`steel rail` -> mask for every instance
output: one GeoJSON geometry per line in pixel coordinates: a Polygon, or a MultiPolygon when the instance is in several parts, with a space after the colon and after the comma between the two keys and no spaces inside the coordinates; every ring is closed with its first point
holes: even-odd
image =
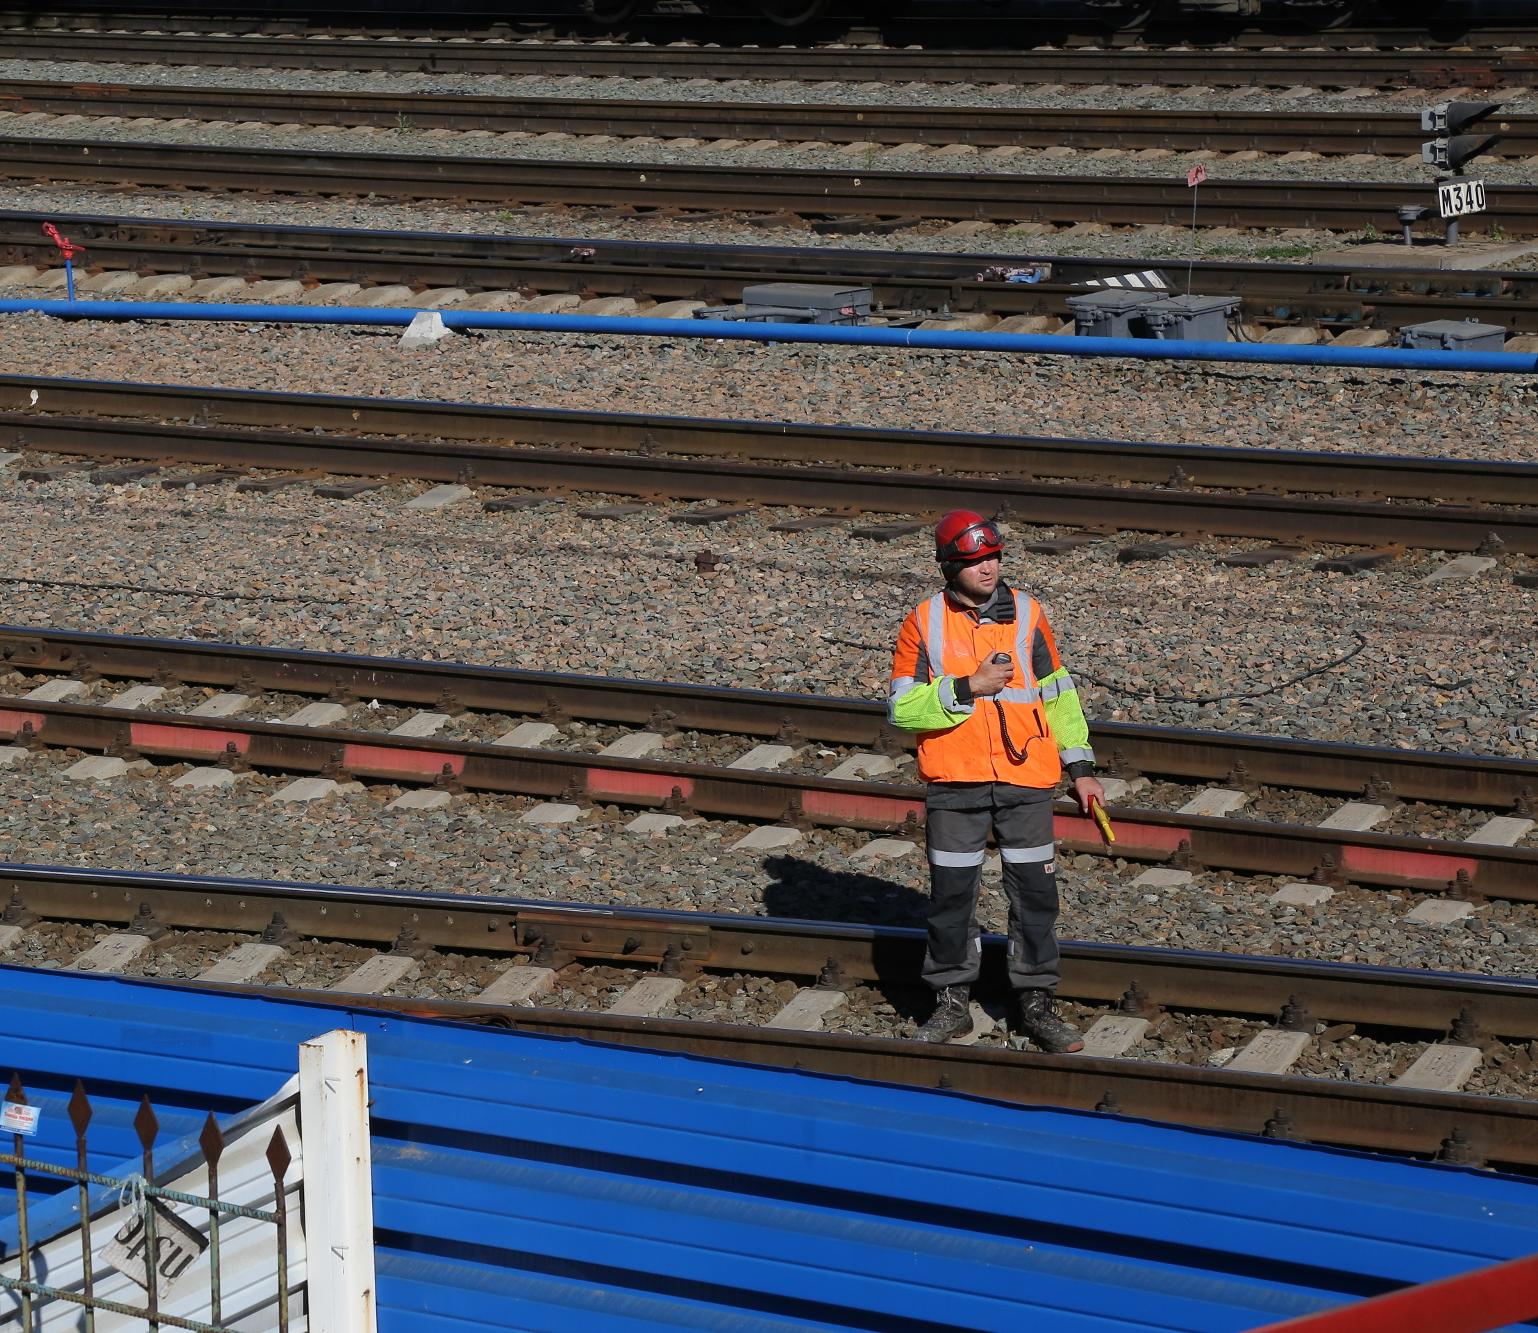
{"type": "MultiPolygon", "coordinates": [[[[115,755],[420,784],[746,820],[917,834],[924,817],[924,788],[908,784],[856,781],[460,741],[403,738],[389,733],[40,701],[0,696],[0,737],[20,745],[93,750],[115,755]]],[[[1248,873],[1285,874],[1329,883],[1397,887],[1421,892],[1538,901],[1538,850],[1223,818],[1114,805],[1117,858],[1248,873]]],[[[1107,854],[1099,830],[1070,800],[1055,806],[1055,837],[1069,851],[1107,854]]]]}
{"type": "MultiPolygon", "coordinates": [[[[54,453],[205,463],[227,468],[318,468],[339,474],[400,476],[580,493],[625,494],[769,505],[829,506],[847,512],[938,513],[950,508],[1005,509],[1019,522],[1094,528],[1240,536],[1286,542],[1321,542],[1472,551],[1496,538],[1513,552],[1538,553],[1538,506],[1538,492],[1538,464],[1457,464],[1444,460],[1279,453],[1208,459],[1202,446],[1117,445],[1109,442],[966,437],[947,448],[944,440],[870,431],[838,442],[819,430],[764,436],[763,426],[717,427],[716,432],[662,443],[654,432],[648,449],[673,448],[702,455],[696,459],[513,445],[482,445],[133,423],[0,412],[0,443],[54,453]],[[1234,484],[1318,492],[1369,489],[1397,497],[1400,503],[1195,490],[1193,485],[1234,484]],[[1444,497],[1473,493],[1500,506],[1451,505],[1444,497]],[[1059,476],[1116,477],[1119,484],[1083,484],[1045,479],[1059,476]],[[727,452],[778,459],[769,463],[726,461],[727,452]],[[790,456],[815,451],[819,462],[799,465],[790,456]],[[920,472],[891,470],[910,460],[923,465],[920,472]],[[1402,502],[1409,495],[1435,502],[1415,507],[1402,502]],[[888,470],[861,470],[875,456],[888,470]]],[[[551,433],[589,445],[585,423],[567,416],[545,427],[551,433]]]]}
{"type": "MultiPolygon", "coordinates": [[[[39,920],[194,930],[289,934],[367,945],[502,955],[537,953],[555,967],[573,961],[696,972],[707,969],[911,987],[918,974],[924,935],[916,929],[601,907],[428,892],[0,864],[0,895],[11,899],[0,921],[25,928],[39,920]]],[[[1296,1137],[1384,1150],[1433,1154],[1455,1133],[1474,1159],[1527,1168],[1538,1165],[1538,1108],[1528,1102],[1126,1060],[1106,1060],[780,1031],[732,1025],[403,998],[327,994],[325,1001],[641,1045],[1033,1102],[1098,1109],[1254,1133],[1289,1122],[1296,1137]]],[[[1114,1004],[1151,1015],[1165,1008],[1276,1018],[1287,1008],[1292,1022],[1348,1022],[1395,1032],[1529,1040],[1538,1029],[1538,985],[1522,980],[1067,941],[1063,943],[1061,995],[1081,1002],[1114,1004]]],[[[985,936],[980,993],[1006,991],[1003,939],[985,936]]],[[[236,992],[315,998],[315,992],[241,985],[236,992]]]]}
{"type": "MultiPolygon", "coordinates": [[[[500,204],[554,204],[672,210],[787,211],[810,217],[876,216],[885,218],[1073,222],[1092,220],[1110,224],[1189,224],[1190,196],[1184,177],[1124,178],[883,171],[601,164],[418,154],[327,153],[288,149],[228,149],[170,144],[2,137],[0,141],[0,177],[321,195],[451,199],[500,204]]],[[[1206,226],[1357,228],[1393,217],[1414,186],[1399,182],[1309,182],[1219,179],[1204,186],[1201,221],[1206,226]]],[[[1519,236],[1538,235],[1538,186],[1501,186],[1475,224],[1519,236]]]]}
{"type": "MultiPolygon", "coordinates": [[[[528,294],[576,291],[586,296],[645,296],[661,300],[696,299],[716,304],[739,300],[744,284],[774,281],[822,281],[871,285],[875,299],[887,308],[1066,315],[1068,297],[1084,293],[1084,283],[1153,266],[1147,260],[877,251],[807,247],[732,247],[451,233],[393,232],[16,212],[0,212],[0,263],[54,265],[58,252],[40,230],[46,220],[88,248],[81,269],[299,279],[311,282],[395,283],[419,288],[518,289],[528,294]],[[1036,262],[1050,266],[1052,276],[1039,284],[977,280],[984,270],[1036,262]]],[[[1189,266],[1193,289],[1243,295],[1245,319],[1272,325],[1308,322],[1338,330],[1468,316],[1515,331],[1538,331],[1538,274],[1516,270],[1472,271],[1199,261],[1189,266]]]]}
{"type": "Polygon", "coordinates": [[[109,437],[121,431],[123,453],[166,454],[191,460],[250,466],[251,455],[224,454],[224,448],[248,447],[252,439],[286,445],[301,431],[318,440],[315,453],[262,456],[309,468],[323,462],[340,466],[340,451],[356,448],[378,453],[351,466],[433,479],[456,476],[466,467],[484,481],[511,444],[569,445],[576,439],[593,459],[599,451],[1171,485],[1171,473],[1184,472],[1183,485],[1352,494],[1472,504],[1538,506],[1538,463],[1369,455],[1064,437],[1013,436],[238,390],[0,374],[0,436],[9,446],[62,452],[112,453],[91,447],[91,431],[109,437]],[[425,446],[452,460],[452,474],[420,457],[425,446]],[[195,455],[190,437],[208,438],[212,452],[195,455]],[[133,418],[164,418],[195,423],[191,429],[133,418]],[[460,453],[456,441],[496,446],[460,453]],[[226,444],[230,427],[246,445],[226,444]]]}
{"type": "Polygon", "coordinates": [[[753,16],[716,12],[702,22],[698,14],[656,12],[636,16],[622,26],[593,24],[572,11],[509,13],[505,7],[449,15],[423,11],[368,15],[344,9],[262,14],[150,9],[106,10],[72,4],[41,14],[35,9],[0,8],[0,31],[33,31],[67,41],[68,33],[144,33],[215,37],[507,42],[557,41],[593,44],[706,41],[717,46],[760,45],[818,47],[834,41],[870,49],[914,47],[933,48],[1058,45],[1074,49],[1192,49],[1275,51],[1280,48],[1344,52],[1525,47],[1534,41],[1534,29],[1449,16],[1436,17],[1418,26],[1348,25],[1321,30],[1192,16],[1125,29],[1110,28],[1085,16],[1037,15],[1028,22],[1006,16],[905,14],[876,19],[871,15],[837,14],[801,30],[783,28],[753,16]]]}
{"type": "MultiPolygon", "coordinates": [[[[810,739],[895,752],[913,748],[913,736],[888,727],[883,704],[857,699],[733,689],[665,682],[525,671],[499,667],[92,633],[43,627],[0,625],[0,664],[9,669],[149,680],[162,675],[178,682],[228,688],[387,700],[396,703],[518,714],[550,714],[591,721],[759,736],[792,733],[810,739]]],[[[1369,789],[1378,797],[1508,809],[1538,798],[1538,760],[1404,749],[1098,721],[1090,733],[1105,765],[1126,778],[1144,774],[1359,794],[1369,789]]]]}
{"type": "MultiPolygon", "coordinates": [[[[1416,155],[1425,136],[1416,113],[1169,111],[710,102],[361,93],[0,80],[0,112],[295,122],[315,126],[371,126],[412,131],[435,129],[637,137],[945,144],[1135,150],[1288,152],[1303,148],[1318,154],[1416,155]]],[[[1489,151],[1504,158],[1538,156],[1538,116],[1509,116],[1481,127],[1501,137],[1489,151]]]]}
{"type": "Polygon", "coordinates": [[[946,51],[851,47],[677,47],[587,43],[441,42],[264,37],[215,37],[157,33],[40,32],[8,28],[2,37],[12,57],[109,63],[305,69],[553,76],[849,81],[873,80],[1021,84],[1029,83],[1242,86],[1506,87],[1538,85],[1538,50],[1327,50],[1221,51],[1183,49],[1022,51],[997,47],[946,51]]]}

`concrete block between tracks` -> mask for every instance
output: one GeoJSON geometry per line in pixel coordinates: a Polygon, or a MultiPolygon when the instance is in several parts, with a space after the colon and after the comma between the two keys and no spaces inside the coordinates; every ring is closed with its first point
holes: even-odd
{"type": "Polygon", "coordinates": [[[0,952],[11,949],[21,939],[25,932],[20,926],[0,924],[0,952]]]}
{"type": "Polygon", "coordinates": [[[529,1006],[553,986],[555,975],[554,969],[531,965],[515,966],[504,972],[476,998],[481,1003],[529,1006]]]}
{"type": "Polygon", "coordinates": [[[413,715],[392,729],[389,734],[406,738],[424,738],[434,735],[452,719],[449,714],[438,712],[420,712],[413,715]]]}
{"type": "Polygon", "coordinates": [[[1243,807],[1249,801],[1248,793],[1231,789],[1209,788],[1203,790],[1179,809],[1179,813],[1202,817],[1224,817],[1243,807]]]}
{"type": "Polygon", "coordinates": [[[637,759],[645,758],[659,748],[663,743],[663,738],[660,734],[647,731],[625,734],[605,746],[599,751],[600,756],[607,757],[637,759]]]}
{"type": "Polygon", "coordinates": [[[250,695],[234,692],[221,692],[215,694],[189,711],[189,715],[220,718],[232,716],[242,712],[251,705],[252,699],[250,695]]]}
{"type": "Polygon", "coordinates": [[[1515,846],[1532,832],[1535,826],[1534,819],[1520,817],[1498,816],[1489,820],[1467,838],[1468,842],[1481,845],[1502,846],[1515,846]]]}
{"type": "Polygon", "coordinates": [[[518,291],[488,291],[473,294],[458,304],[458,308],[466,310],[497,311],[509,311],[523,308],[526,303],[524,298],[518,291]]]}
{"type": "Polygon", "coordinates": [[[1406,1072],[1393,1081],[1391,1086],[1450,1092],[1458,1091],[1479,1067],[1482,1059],[1481,1051],[1475,1047],[1439,1043],[1428,1046],[1406,1072]]]}
{"type": "Polygon", "coordinates": [[[68,965],[68,970],[104,973],[119,973],[150,947],[152,940],[148,937],[137,933],[120,932],[106,936],[68,965]]]}
{"type": "Polygon", "coordinates": [[[352,300],[361,290],[361,284],[353,282],[331,282],[318,285],[297,298],[295,304],[310,306],[329,304],[344,304],[352,300]]]}
{"type": "Polygon", "coordinates": [[[362,790],[362,783],[339,783],[333,779],[310,776],[296,779],[269,798],[274,802],[293,803],[307,803],[328,799],[335,795],[362,790]]]}
{"type": "Polygon", "coordinates": [[[813,1032],[822,1030],[825,1018],[846,1006],[847,997],[843,992],[807,988],[801,990],[763,1026],[773,1029],[813,1032]]]}
{"type": "Polygon", "coordinates": [[[520,817],[519,822],[530,825],[559,825],[574,822],[582,818],[586,812],[580,805],[560,802],[542,802],[529,809],[520,817]]]}
{"type": "Polygon", "coordinates": [[[1275,905],[1298,906],[1319,906],[1334,896],[1334,889],[1328,886],[1303,882],[1294,882],[1283,885],[1269,897],[1268,901],[1275,905]]]}
{"type": "Polygon", "coordinates": [[[1132,880],[1135,887],[1158,889],[1183,887],[1190,884],[1195,877],[1192,872],[1169,867],[1152,867],[1132,880]]]}
{"type": "Polygon", "coordinates": [[[309,727],[328,727],[345,718],[348,712],[347,706],[333,701],[319,700],[305,705],[283,719],[284,724],[309,727]]]}
{"type": "Polygon", "coordinates": [[[128,289],[131,295],[142,298],[156,298],[184,293],[192,287],[194,280],[189,274],[163,274],[144,279],[128,289]]]}
{"type": "Polygon", "coordinates": [[[904,839],[884,837],[874,839],[851,855],[850,860],[856,862],[873,861],[903,858],[917,850],[917,843],[904,839]]]}
{"type": "Polygon", "coordinates": [[[565,292],[543,295],[530,300],[525,307],[530,313],[543,314],[568,312],[574,310],[581,302],[581,298],[577,293],[565,292]]]}
{"type": "Polygon", "coordinates": [[[559,727],[550,723],[539,721],[525,721],[511,731],[496,739],[493,744],[511,746],[521,748],[537,748],[559,734],[559,727]]]}
{"type": "Polygon", "coordinates": [[[64,772],[64,777],[77,781],[108,781],[125,775],[131,772],[145,772],[153,769],[153,764],[144,760],[126,760],[116,756],[99,755],[83,758],[64,772]]]}
{"type": "Polygon", "coordinates": [[[87,686],[84,682],[68,678],[54,678],[36,687],[22,697],[40,702],[66,702],[76,698],[87,690],[87,686]]]}
{"type": "Polygon", "coordinates": [[[728,768],[745,770],[768,771],[776,769],[801,752],[798,747],[775,744],[761,744],[754,747],[728,764],[728,768]]]}
{"type": "Polygon", "coordinates": [[[1327,829],[1360,832],[1368,831],[1388,817],[1388,808],[1378,804],[1362,802],[1348,802],[1319,823],[1319,827],[1327,829]]]}
{"type": "Polygon", "coordinates": [[[644,978],[620,995],[609,1008],[608,1012],[620,1016],[654,1017],[673,1004],[685,984],[682,979],[658,976],[644,978]]]}
{"type": "Polygon", "coordinates": [[[754,829],[730,847],[730,851],[746,851],[775,850],[796,844],[804,838],[800,830],[788,827],[766,825],[754,829]]]}
{"type": "Polygon", "coordinates": [[[1466,580],[1477,576],[1495,567],[1498,562],[1494,557],[1467,554],[1458,556],[1442,565],[1420,581],[1423,586],[1450,580],[1466,580]]]}
{"type": "Polygon", "coordinates": [[[249,285],[245,279],[233,276],[219,276],[197,280],[186,294],[192,299],[217,302],[248,293],[249,285]]]}
{"type": "Polygon", "coordinates": [[[664,835],[674,829],[689,823],[701,822],[697,820],[686,820],[684,816],[654,812],[646,812],[636,817],[624,826],[625,832],[639,836],[653,836],[664,835]]]}
{"type": "Polygon", "coordinates": [[[444,808],[452,802],[451,793],[445,790],[433,788],[419,788],[407,791],[389,803],[386,808],[390,810],[428,810],[444,808]]]}
{"type": "Polygon", "coordinates": [[[287,955],[287,950],[278,945],[252,941],[235,947],[198,976],[198,981],[237,984],[251,981],[287,955]]]}
{"type": "Polygon", "coordinates": [[[1101,1016],[1084,1034],[1084,1048],[1081,1055],[1099,1058],[1112,1058],[1120,1056],[1144,1038],[1150,1026],[1149,1019],[1120,1014],[1101,1016]]]}
{"type": "Polygon", "coordinates": [[[857,753],[848,757],[826,775],[832,780],[860,780],[866,778],[881,776],[895,770],[897,765],[889,756],[872,753],[857,753]]]}
{"type": "Polygon", "coordinates": [[[383,954],[369,959],[349,974],[328,988],[334,991],[356,994],[380,994],[420,969],[418,960],[407,955],[383,954]]]}
{"type": "Polygon", "coordinates": [[[233,786],[238,776],[232,771],[221,767],[202,766],[193,768],[173,780],[172,787],[200,790],[233,786]]]}
{"type": "Polygon", "coordinates": [[[302,282],[294,279],[274,279],[257,282],[250,286],[247,293],[251,297],[262,301],[285,302],[291,301],[301,296],[305,290],[302,282]]]}
{"type": "Polygon", "coordinates": [[[148,684],[140,684],[131,687],[105,702],[104,707],[119,709],[136,709],[145,708],[159,700],[165,694],[165,687],[148,684]]]}
{"type": "Polygon", "coordinates": [[[435,486],[406,502],[403,507],[410,510],[430,510],[442,508],[474,498],[476,494],[471,487],[453,483],[448,483],[435,486]]]}
{"type": "Polygon", "coordinates": [[[1129,780],[1113,777],[1106,777],[1101,779],[1106,801],[1110,803],[1120,802],[1130,795],[1147,788],[1150,784],[1148,779],[1140,776],[1129,780]]]}
{"type": "Polygon", "coordinates": [[[1283,1074],[1299,1059],[1312,1040],[1309,1034],[1279,1029],[1268,1029],[1260,1032],[1228,1063],[1227,1068],[1232,1071],[1271,1074],[1283,1074]]]}
{"type": "Polygon", "coordinates": [[[78,290],[83,294],[113,294],[134,286],[141,281],[140,275],[130,271],[109,271],[87,276],[77,283],[78,290]]]}
{"type": "Polygon", "coordinates": [[[0,767],[7,768],[13,767],[30,757],[31,752],[24,747],[14,746],[0,746],[0,767]]]}
{"type": "Polygon", "coordinates": [[[695,311],[705,308],[705,303],[694,300],[675,300],[661,303],[647,312],[647,317],[655,319],[678,319],[683,320],[692,319],[695,311]]]}
{"type": "Polygon", "coordinates": [[[1448,925],[1463,920],[1475,911],[1474,904],[1463,900],[1447,898],[1431,898],[1423,901],[1404,917],[1405,921],[1429,925],[1448,925]]]}

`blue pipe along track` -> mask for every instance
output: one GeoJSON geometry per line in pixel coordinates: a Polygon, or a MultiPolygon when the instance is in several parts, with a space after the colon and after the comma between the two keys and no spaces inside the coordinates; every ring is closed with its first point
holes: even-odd
{"type": "MultiPolygon", "coordinates": [[[[1059,356],[1118,357],[1160,361],[1196,361],[1354,368],[1523,374],[1538,374],[1538,355],[1525,353],[1257,344],[1230,342],[990,333],[852,326],[456,310],[436,311],[450,331],[491,330],[640,337],[689,338],[1059,356]]],[[[406,327],[423,311],[407,308],[317,307],[207,303],[87,301],[0,299],[0,315],[33,313],[74,320],[142,321],[147,320],[406,327]]]]}

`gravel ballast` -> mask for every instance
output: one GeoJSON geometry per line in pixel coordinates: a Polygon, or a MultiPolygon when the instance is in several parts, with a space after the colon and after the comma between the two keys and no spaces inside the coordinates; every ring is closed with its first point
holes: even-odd
{"type": "MultiPolygon", "coordinates": [[[[1436,100],[1435,89],[1417,88],[1388,92],[1365,88],[1322,89],[1299,85],[1288,89],[1032,84],[985,84],[901,82],[785,81],[563,76],[497,76],[408,71],[389,72],[257,69],[13,59],[0,61],[0,80],[33,80],[154,87],[189,87],[279,91],[480,96],[510,98],[557,98],[578,101],[628,100],[691,101],[709,104],[1015,108],[1052,109],[1277,112],[1316,112],[1321,107],[1338,114],[1411,113],[1436,100]]],[[[1532,88],[1514,87],[1492,93],[1506,115],[1538,113],[1538,96],[1532,88]]]]}
{"type": "MultiPolygon", "coordinates": [[[[268,496],[236,493],[229,484],[186,491],[149,484],[99,488],[79,473],[47,483],[0,483],[0,516],[12,538],[0,567],[11,623],[423,658],[865,698],[884,698],[892,643],[904,614],[938,584],[924,531],[887,544],[854,540],[842,529],[773,533],[769,525],[806,511],[769,508],[700,532],[669,520],[687,504],[660,504],[612,522],[581,517],[600,495],[490,515],[471,502],[429,512],[402,508],[425,484],[395,485],[346,501],[324,500],[302,485],[268,496]],[[693,556],[707,547],[730,558],[720,574],[700,576],[693,556]]],[[[1161,561],[1119,563],[1115,538],[1059,556],[1009,555],[1004,575],[1042,598],[1093,717],[1530,757],[1538,740],[1538,673],[1527,650],[1538,592],[1510,582],[1511,556],[1477,579],[1420,585],[1443,557],[1417,551],[1361,577],[1308,572],[1303,566],[1219,567],[1213,558],[1249,543],[1211,540],[1161,561]],[[1257,693],[1212,703],[1167,701],[1257,693]]]]}
{"type": "MultiPolygon", "coordinates": [[[[1180,178],[1196,163],[1210,164],[1211,178],[1308,182],[1403,182],[1431,193],[1430,175],[1418,158],[1312,158],[1301,162],[1270,155],[1224,167],[1211,152],[1180,153],[1149,162],[1133,154],[1105,156],[1082,151],[1030,150],[1006,157],[979,150],[957,155],[933,151],[906,154],[872,148],[849,155],[833,143],[804,142],[768,148],[698,146],[698,140],[614,139],[543,134],[354,129],[265,127],[257,131],[225,122],[158,121],[148,124],[114,118],[0,113],[0,134],[23,134],[34,139],[246,149],[284,149],[314,153],[383,153],[455,158],[740,168],[942,173],[1015,176],[1180,178]]],[[[1487,160],[1479,162],[1479,175],[1492,183],[1529,186],[1538,181],[1538,169],[1524,161],[1487,160]]]]}
{"type": "MultiPolygon", "coordinates": [[[[0,840],[13,858],[34,863],[382,886],[639,907],[921,926],[927,897],[927,868],[921,852],[871,863],[850,860],[873,836],[853,830],[813,829],[797,844],[769,853],[731,850],[751,826],[710,820],[648,838],[623,832],[635,811],[600,806],[574,825],[532,826],[517,822],[532,800],[472,793],[435,812],[387,811],[399,788],[375,784],[310,805],[277,805],[268,799],[290,779],[270,773],[247,774],[231,788],[202,792],[170,786],[183,766],[173,765],[99,784],[67,781],[60,775],[74,759],[63,751],[44,751],[0,773],[0,840]]],[[[1068,938],[1517,976],[1538,973],[1538,905],[1493,901],[1451,926],[1427,926],[1403,920],[1420,896],[1350,887],[1315,909],[1273,905],[1268,896],[1290,878],[1202,872],[1183,888],[1150,890],[1132,883],[1144,867],[1115,859],[1081,855],[1063,857],[1059,877],[1064,908],[1059,933],[1068,938]]],[[[985,930],[1003,930],[1005,908],[995,872],[988,872],[979,911],[985,930]]]]}

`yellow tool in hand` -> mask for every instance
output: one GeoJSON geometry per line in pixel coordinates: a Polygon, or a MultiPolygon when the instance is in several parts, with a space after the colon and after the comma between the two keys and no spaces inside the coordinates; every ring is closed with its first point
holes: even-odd
{"type": "Polygon", "coordinates": [[[1116,837],[1108,815],[1099,801],[1092,798],[1089,804],[1090,812],[1104,840],[1108,845],[1116,843],[1116,837]]]}

